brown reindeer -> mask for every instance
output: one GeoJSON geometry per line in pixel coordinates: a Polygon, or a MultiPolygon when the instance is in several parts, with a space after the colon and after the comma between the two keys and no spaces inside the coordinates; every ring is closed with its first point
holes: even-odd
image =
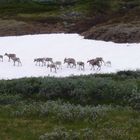
{"type": "Polygon", "coordinates": [[[84,70],[85,69],[85,65],[84,62],[80,61],[78,63],[77,61],[77,65],[80,67],[77,69],[81,70],[84,70]]]}
{"type": "Polygon", "coordinates": [[[67,63],[67,67],[71,67],[69,68],[73,67],[76,67],[76,62],[74,58],[65,58],[64,61],[64,63],[67,63]]]}
{"type": "Polygon", "coordinates": [[[10,58],[14,61],[13,62],[14,67],[17,61],[18,65],[19,67],[19,63],[22,67],[22,64],[20,58],[16,57],[12,57],[10,58]]]}
{"type": "Polygon", "coordinates": [[[86,62],[89,63],[90,66],[92,62],[96,61],[96,59],[91,59],[86,62]]]}
{"type": "Polygon", "coordinates": [[[17,54],[9,54],[5,53],[5,57],[6,56],[10,59],[8,61],[10,62],[11,59],[17,56],[15,55],[17,54]]]}
{"type": "Polygon", "coordinates": [[[92,60],[88,60],[87,63],[88,63],[92,66],[91,69],[92,70],[93,69],[94,71],[94,66],[95,66],[99,67],[96,69],[100,70],[101,69],[101,65],[99,60],[97,59],[90,59],[92,60]]]}
{"type": "Polygon", "coordinates": [[[0,59],[3,63],[3,55],[0,55],[0,59]]]}
{"type": "Polygon", "coordinates": [[[35,62],[37,63],[35,65],[39,64],[40,67],[40,63],[42,63],[42,67],[45,63],[45,59],[43,58],[35,58],[34,61],[35,62]]]}
{"type": "Polygon", "coordinates": [[[57,66],[53,63],[51,64],[47,64],[47,68],[50,68],[51,73],[53,68],[55,70],[55,74],[56,72],[57,66]]]}

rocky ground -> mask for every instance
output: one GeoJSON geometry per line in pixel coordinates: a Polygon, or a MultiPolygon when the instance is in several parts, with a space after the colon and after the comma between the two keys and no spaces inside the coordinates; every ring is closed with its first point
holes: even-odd
{"type": "Polygon", "coordinates": [[[32,34],[36,34],[53,33],[57,33],[66,32],[63,25],[58,23],[53,24],[43,23],[39,23],[33,22],[35,23],[30,23],[22,21],[12,20],[4,20],[0,19],[0,36],[14,36],[21,35],[32,34]]]}
{"type": "Polygon", "coordinates": [[[85,38],[92,39],[102,40],[109,41],[117,42],[122,43],[136,43],[140,42],[140,22],[139,25],[133,24],[119,23],[121,24],[115,24],[111,25],[113,24],[103,25],[105,26],[99,25],[100,26],[90,28],[89,30],[82,33],[82,34],[85,38]]]}
{"type": "Polygon", "coordinates": [[[91,14],[87,16],[78,12],[66,12],[66,8],[63,13],[60,9],[58,16],[54,11],[50,16],[48,11],[48,13],[43,13],[36,15],[35,13],[31,14],[23,14],[17,13],[17,15],[16,16],[14,12],[7,15],[9,16],[5,17],[6,13],[2,13],[4,10],[0,13],[0,36],[22,35],[31,34],[35,34],[56,33],[77,33],[82,35],[87,39],[95,39],[100,40],[111,41],[119,43],[136,43],[140,42],[140,8],[136,5],[137,6],[133,5],[130,8],[130,6],[125,9],[120,9],[119,12],[115,13],[98,13],[97,15],[93,15],[91,14]]]}

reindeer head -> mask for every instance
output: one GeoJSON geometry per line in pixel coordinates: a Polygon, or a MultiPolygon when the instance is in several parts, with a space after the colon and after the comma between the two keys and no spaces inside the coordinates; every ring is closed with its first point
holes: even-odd
{"type": "Polygon", "coordinates": [[[65,58],[64,61],[65,64],[67,62],[67,58],[65,58]]]}

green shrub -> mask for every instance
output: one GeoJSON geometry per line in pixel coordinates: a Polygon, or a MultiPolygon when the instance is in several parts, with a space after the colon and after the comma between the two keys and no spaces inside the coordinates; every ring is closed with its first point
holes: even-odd
{"type": "Polygon", "coordinates": [[[131,94],[129,99],[128,100],[129,103],[131,107],[133,107],[135,109],[140,110],[140,93],[136,87],[132,92],[132,94],[131,94]]]}
{"type": "Polygon", "coordinates": [[[113,110],[117,110],[120,108],[115,108],[111,106],[103,106],[99,105],[95,107],[96,106],[86,106],[76,105],[68,103],[64,103],[60,101],[48,101],[45,103],[32,103],[28,104],[26,103],[20,104],[15,112],[12,112],[13,116],[16,117],[24,116],[26,117],[34,115],[38,116],[53,117],[53,119],[54,119],[61,122],[74,122],[81,121],[96,122],[94,121],[98,118],[102,118],[106,116],[108,112],[112,111],[113,110]]]}
{"type": "Polygon", "coordinates": [[[81,132],[79,132],[72,130],[68,130],[64,128],[55,128],[52,132],[48,133],[45,134],[40,136],[39,139],[40,140],[82,140],[80,139],[85,140],[94,140],[93,130],[89,128],[86,128],[79,131],[81,132]]]}
{"type": "Polygon", "coordinates": [[[14,104],[15,104],[19,103],[22,99],[23,98],[19,95],[10,95],[4,94],[0,94],[0,105],[14,104]]]}
{"type": "MultiPolygon", "coordinates": [[[[130,99],[132,103],[132,97],[134,101],[134,90],[137,89],[137,94],[139,93],[140,89],[140,77],[138,72],[119,72],[121,73],[114,74],[110,74],[81,76],[62,78],[44,77],[46,78],[26,78],[11,80],[1,80],[0,83],[0,92],[1,94],[12,95],[21,95],[25,99],[44,100],[42,101],[51,100],[56,100],[60,99],[66,101],[68,101],[75,104],[81,104],[83,105],[88,104],[92,104],[96,105],[100,104],[127,105],[133,105],[130,102],[130,99]]],[[[137,99],[138,97],[140,95],[137,95],[137,99]]]]}

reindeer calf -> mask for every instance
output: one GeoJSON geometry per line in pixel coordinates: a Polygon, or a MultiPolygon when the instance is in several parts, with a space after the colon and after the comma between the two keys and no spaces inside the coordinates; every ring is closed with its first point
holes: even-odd
{"type": "Polygon", "coordinates": [[[62,65],[61,61],[55,61],[54,64],[56,65],[57,69],[61,68],[62,70],[62,65]]]}
{"type": "Polygon", "coordinates": [[[45,59],[43,58],[35,58],[34,61],[35,62],[37,63],[35,65],[39,64],[40,67],[40,63],[42,63],[42,67],[45,63],[45,59]]]}
{"type": "Polygon", "coordinates": [[[111,67],[111,61],[106,61],[105,64],[105,66],[110,67],[111,67]]]}
{"type": "Polygon", "coordinates": [[[55,70],[55,74],[56,72],[57,67],[56,66],[53,62],[52,64],[48,64],[47,67],[48,68],[50,68],[51,73],[53,68],[55,70]]]}
{"type": "Polygon", "coordinates": [[[85,69],[85,65],[84,62],[80,61],[78,63],[77,61],[77,65],[80,67],[77,69],[81,70],[84,70],[85,69]]]}

